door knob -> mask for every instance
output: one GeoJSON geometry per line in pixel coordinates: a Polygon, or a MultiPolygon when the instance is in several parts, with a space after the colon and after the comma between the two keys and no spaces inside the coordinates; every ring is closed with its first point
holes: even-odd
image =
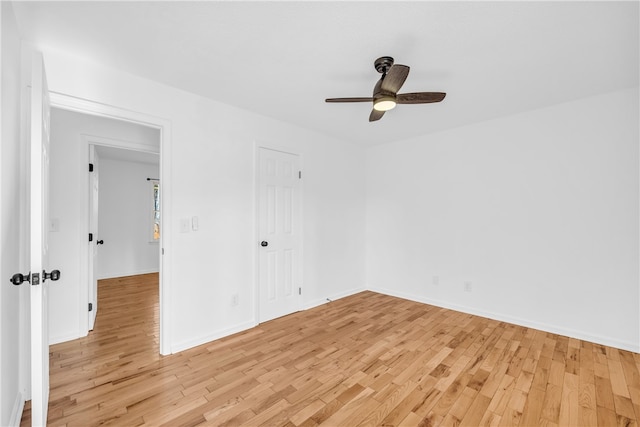
{"type": "Polygon", "coordinates": [[[20,285],[24,282],[30,282],[31,278],[31,274],[29,272],[26,276],[20,273],[17,273],[12,276],[10,280],[12,284],[16,285],[20,285]]]}
{"type": "Polygon", "coordinates": [[[100,239],[102,240],[98,240],[96,243],[97,245],[101,245],[104,244],[104,240],[100,239]]]}
{"type": "Polygon", "coordinates": [[[266,241],[262,241],[261,244],[262,247],[264,247],[268,246],[268,242],[266,241]]]}
{"type": "Polygon", "coordinates": [[[45,273],[47,272],[43,270],[43,281],[49,279],[53,281],[55,281],[59,280],[60,276],[60,271],[56,269],[56,270],[51,271],[50,273],[45,273]]]}

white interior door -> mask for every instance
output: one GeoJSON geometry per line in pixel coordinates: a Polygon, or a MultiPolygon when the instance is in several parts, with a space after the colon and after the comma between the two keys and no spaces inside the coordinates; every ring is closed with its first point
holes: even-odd
{"type": "Polygon", "coordinates": [[[98,308],[97,268],[99,243],[103,241],[99,239],[98,217],[99,199],[99,157],[95,145],[91,144],[89,147],[89,164],[92,165],[89,174],[89,228],[91,235],[91,239],[89,239],[89,263],[88,270],[89,280],[88,299],[89,303],[88,320],[88,329],[93,331],[98,308]]]}
{"type": "Polygon", "coordinates": [[[264,148],[259,148],[259,166],[258,223],[260,240],[259,259],[259,318],[261,322],[276,318],[299,310],[301,298],[301,258],[300,173],[298,155],[264,148]]]}
{"type": "Polygon", "coordinates": [[[50,112],[48,90],[42,54],[34,53],[32,63],[30,102],[30,187],[30,258],[31,284],[30,288],[31,316],[31,366],[32,426],[46,426],[48,408],[49,386],[48,304],[48,287],[51,279],[56,280],[55,273],[49,271],[48,258],[48,227],[49,219],[48,210],[49,158],[50,112]]]}

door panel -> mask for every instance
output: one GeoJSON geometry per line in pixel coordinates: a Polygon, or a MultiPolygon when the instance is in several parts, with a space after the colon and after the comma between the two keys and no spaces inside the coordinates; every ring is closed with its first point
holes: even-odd
{"type": "Polygon", "coordinates": [[[42,54],[34,53],[32,61],[32,68],[30,102],[30,172],[29,176],[30,202],[30,266],[32,275],[30,290],[31,314],[31,383],[32,405],[32,426],[46,425],[48,407],[49,387],[48,303],[48,288],[50,281],[44,277],[45,271],[49,273],[48,256],[48,206],[50,107],[42,54]]]}
{"type": "Polygon", "coordinates": [[[268,149],[259,148],[259,193],[258,197],[259,213],[259,233],[262,244],[259,257],[259,318],[262,322],[300,310],[301,268],[300,247],[301,241],[299,159],[297,155],[268,149]]]}
{"type": "Polygon", "coordinates": [[[294,249],[283,249],[283,273],[284,295],[286,297],[291,297],[294,293],[294,278],[295,274],[294,257],[294,249]]]}

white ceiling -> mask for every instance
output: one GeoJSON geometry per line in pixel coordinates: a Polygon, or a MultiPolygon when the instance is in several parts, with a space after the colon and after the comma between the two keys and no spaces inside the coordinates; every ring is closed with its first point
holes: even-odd
{"type": "Polygon", "coordinates": [[[14,2],[13,6],[24,38],[42,47],[64,51],[203,96],[343,139],[366,145],[402,139],[620,89],[639,86],[639,2],[476,2],[326,1],[252,2],[241,1],[155,2],[46,2],[14,2]],[[386,114],[380,122],[368,123],[370,104],[325,104],[326,97],[369,96],[378,77],[372,62],[383,54],[393,56],[397,62],[411,66],[411,72],[401,92],[426,91],[447,91],[447,98],[440,104],[402,105],[386,114]]]}

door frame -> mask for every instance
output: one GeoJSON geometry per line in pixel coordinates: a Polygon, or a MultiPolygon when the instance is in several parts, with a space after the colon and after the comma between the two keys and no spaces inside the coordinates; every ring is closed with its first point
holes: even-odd
{"type": "MultiPolygon", "coordinates": [[[[160,157],[159,178],[163,184],[161,188],[162,233],[160,237],[159,290],[159,346],[160,354],[165,355],[171,354],[171,337],[170,333],[172,289],[171,276],[171,252],[166,249],[171,247],[171,226],[172,222],[171,199],[171,165],[169,156],[162,154],[171,152],[171,121],[162,118],[109,105],[78,98],[57,92],[50,92],[51,107],[100,117],[128,122],[158,129],[160,133],[159,153],[160,157]]],[[[88,218],[88,181],[86,177],[86,168],[88,160],[88,144],[84,144],[80,151],[82,156],[78,173],[82,174],[80,179],[81,187],[81,198],[87,198],[82,204],[87,210],[84,223],[80,224],[81,238],[88,236],[89,230],[88,218]]],[[[86,335],[88,331],[88,318],[86,309],[88,302],[88,286],[80,286],[81,291],[79,296],[80,332],[86,335]]],[[[88,266],[89,246],[84,238],[79,244],[81,249],[81,256],[86,262],[80,264],[85,267],[81,277],[88,278],[88,266]]],[[[129,144],[129,150],[136,144],[129,144]]]]}
{"type": "MultiPolygon", "coordinates": [[[[88,204],[81,203],[81,209],[86,206],[88,214],[89,233],[93,233],[97,241],[98,235],[97,231],[98,221],[98,214],[97,210],[98,206],[99,182],[99,156],[96,149],[96,145],[90,144],[82,134],[81,137],[81,149],[85,144],[88,145],[88,160],[90,165],[93,165],[93,170],[88,172],[88,204]]],[[[95,278],[96,261],[98,248],[93,239],[88,239],[89,251],[87,261],[87,300],[91,306],[93,302],[92,310],[88,310],[88,330],[93,330],[98,309],[97,298],[97,281],[95,278]]],[[[85,276],[81,273],[80,278],[85,276]]],[[[82,271],[83,264],[81,264],[81,271],[82,271]]],[[[81,214],[81,219],[85,216],[81,214]]]]}
{"type": "MultiPolygon", "coordinates": [[[[91,209],[90,205],[92,189],[90,184],[92,177],[88,172],[86,165],[90,160],[90,150],[92,145],[96,151],[98,147],[109,147],[124,150],[160,154],[160,147],[104,137],[85,134],[81,134],[80,139],[81,143],[80,150],[81,161],[80,162],[80,178],[81,192],[86,193],[86,203],[81,203],[81,218],[86,218],[87,230],[84,236],[91,232],[91,209]],[[82,187],[86,184],[86,188],[82,187]]],[[[87,252],[86,263],[81,263],[80,277],[85,277],[89,286],[80,288],[80,295],[79,295],[81,307],[84,301],[91,303],[91,293],[89,289],[93,286],[93,277],[89,267],[91,264],[95,275],[95,265],[90,262],[93,254],[91,249],[92,245],[87,245],[88,249],[87,252]]],[[[88,314],[86,319],[87,323],[87,333],[91,328],[91,319],[92,315],[88,314]]],[[[94,239],[98,239],[97,230],[94,230],[94,239]]],[[[94,317],[95,318],[98,307],[96,300],[94,317]]],[[[82,315],[79,323],[82,325],[82,315]]],[[[85,333],[83,327],[81,332],[85,333]]],[[[162,224],[164,230],[164,221],[162,224]]]]}
{"type": "Polygon", "coordinates": [[[270,141],[254,141],[253,159],[254,183],[253,193],[254,195],[253,200],[254,222],[253,226],[254,242],[253,260],[254,272],[254,296],[253,300],[254,308],[254,324],[260,324],[260,244],[261,240],[260,229],[260,149],[267,149],[286,153],[298,156],[299,162],[299,168],[302,173],[298,189],[299,191],[299,205],[300,239],[299,258],[300,286],[302,290],[299,303],[299,311],[305,307],[304,264],[304,157],[300,150],[289,145],[270,141]]]}

